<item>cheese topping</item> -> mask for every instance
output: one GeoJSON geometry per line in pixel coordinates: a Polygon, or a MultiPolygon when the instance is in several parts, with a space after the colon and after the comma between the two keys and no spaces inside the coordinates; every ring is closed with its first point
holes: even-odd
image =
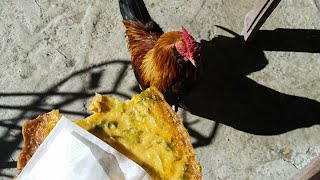
{"type": "Polygon", "coordinates": [[[135,95],[131,101],[123,102],[111,96],[104,96],[97,94],[93,100],[89,109],[95,113],[83,120],[75,121],[78,125],[87,130],[106,142],[131,159],[140,165],[155,179],[185,179],[188,171],[188,153],[186,153],[185,142],[180,140],[181,136],[179,130],[173,130],[177,127],[173,125],[178,122],[172,122],[168,123],[168,119],[172,120],[172,113],[162,112],[167,110],[161,106],[157,101],[163,101],[158,96],[147,90],[139,95],[135,95]]]}

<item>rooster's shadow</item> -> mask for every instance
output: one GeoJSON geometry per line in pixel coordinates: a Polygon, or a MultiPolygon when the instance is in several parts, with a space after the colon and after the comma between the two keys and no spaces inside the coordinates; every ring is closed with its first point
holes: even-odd
{"type": "Polygon", "coordinates": [[[320,124],[320,103],[312,99],[289,95],[282,93],[262,85],[247,77],[248,74],[263,69],[268,63],[263,51],[256,46],[243,43],[241,37],[237,36],[233,38],[224,36],[218,36],[209,41],[202,41],[202,56],[204,67],[204,76],[200,83],[192,89],[190,93],[184,97],[184,105],[188,110],[192,114],[205,118],[227,125],[244,132],[260,135],[274,135],[284,133],[295,129],[312,126],[316,124],[320,124]]]}

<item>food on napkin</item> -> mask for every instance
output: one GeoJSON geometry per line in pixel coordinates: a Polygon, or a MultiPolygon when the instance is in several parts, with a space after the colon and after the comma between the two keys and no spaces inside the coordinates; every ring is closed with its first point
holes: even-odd
{"type": "Polygon", "coordinates": [[[59,112],[58,110],[53,110],[50,112],[37,117],[36,119],[30,120],[25,122],[22,128],[22,132],[24,141],[23,147],[18,158],[17,165],[18,173],[22,172],[21,171],[26,165],[42,142],[43,142],[50,132],[61,118],[62,116],[59,112]]]}
{"type": "MultiPolygon", "coordinates": [[[[201,169],[199,163],[196,161],[194,151],[188,134],[182,123],[182,120],[165,101],[162,94],[155,88],[151,87],[140,94],[135,96],[129,101],[123,102],[112,96],[104,96],[97,94],[93,99],[89,108],[94,114],[84,119],[76,121],[76,124],[90,132],[110,145],[120,152],[128,157],[144,168],[154,179],[201,179],[201,169]]],[[[33,120],[28,122],[28,126],[32,126],[33,121],[38,128],[34,130],[41,132],[27,133],[23,130],[24,139],[36,139],[37,134],[44,136],[49,128],[42,126],[37,126],[37,121],[33,120]],[[24,137],[26,136],[32,136],[32,138],[24,137]]],[[[30,153],[21,153],[18,162],[18,168],[21,160],[27,160],[34,152],[27,149],[36,149],[40,142],[35,143],[26,143],[22,151],[30,153]],[[22,157],[27,155],[28,158],[22,157]]],[[[51,122],[56,122],[54,118],[47,119],[53,117],[46,114],[46,118],[41,118],[51,122]]],[[[20,170],[24,167],[20,165],[20,170]]]]}
{"type": "Polygon", "coordinates": [[[19,180],[89,180],[87,179],[100,180],[151,180],[151,178],[143,168],[92,134],[78,126],[67,118],[62,117],[42,143],[16,179],[19,180]]]}

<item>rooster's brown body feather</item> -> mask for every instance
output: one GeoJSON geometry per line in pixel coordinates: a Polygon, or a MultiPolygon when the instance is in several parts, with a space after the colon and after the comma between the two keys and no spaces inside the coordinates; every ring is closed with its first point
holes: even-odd
{"type": "Polygon", "coordinates": [[[181,32],[177,31],[166,32],[162,34],[159,34],[151,32],[142,25],[136,22],[124,20],[123,22],[126,28],[126,34],[128,38],[128,47],[131,52],[131,59],[137,79],[142,87],[146,88],[150,86],[154,86],[164,93],[169,89],[176,93],[180,90],[187,79],[193,81],[197,79],[199,75],[194,67],[190,63],[188,64],[180,65],[174,55],[174,44],[182,40],[181,32]]]}

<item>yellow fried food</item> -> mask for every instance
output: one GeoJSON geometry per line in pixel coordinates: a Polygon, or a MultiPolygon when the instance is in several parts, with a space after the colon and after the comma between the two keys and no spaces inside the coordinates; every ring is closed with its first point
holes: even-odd
{"type": "Polygon", "coordinates": [[[30,120],[25,122],[22,128],[22,132],[24,141],[23,147],[18,158],[17,165],[18,172],[20,173],[27,163],[29,161],[40,145],[45,139],[60,119],[62,116],[59,112],[58,110],[53,110],[50,112],[37,117],[36,119],[30,120]]]}
{"type": "Polygon", "coordinates": [[[155,179],[201,179],[201,169],[199,163],[196,161],[194,151],[188,134],[183,125],[182,120],[165,101],[162,94],[155,88],[151,87],[140,94],[136,95],[129,101],[123,102],[112,96],[105,96],[97,94],[91,102],[89,109],[93,114],[87,118],[74,122],[78,125],[101,139],[134,161],[141,166],[155,179]]]}

